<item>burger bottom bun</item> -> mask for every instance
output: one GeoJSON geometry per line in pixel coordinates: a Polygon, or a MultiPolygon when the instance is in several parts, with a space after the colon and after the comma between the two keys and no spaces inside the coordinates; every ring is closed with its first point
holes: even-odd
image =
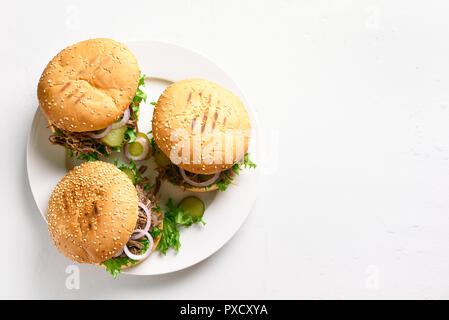
{"type": "MultiPolygon", "coordinates": [[[[214,191],[218,190],[218,186],[215,184],[211,185],[211,186],[206,188],[204,187],[198,187],[192,186],[190,187],[182,185],[178,185],[168,180],[171,184],[185,191],[201,193],[214,191]]],[[[236,174],[232,171],[230,175],[231,178],[236,176],[236,174]]]]}
{"type": "Polygon", "coordinates": [[[218,186],[215,184],[208,188],[201,187],[197,187],[191,186],[193,187],[188,187],[180,185],[178,185],[170,181],[169,182],[173,185],[185,191],[202,193],[207,192],[218,190],[218,186]]]}

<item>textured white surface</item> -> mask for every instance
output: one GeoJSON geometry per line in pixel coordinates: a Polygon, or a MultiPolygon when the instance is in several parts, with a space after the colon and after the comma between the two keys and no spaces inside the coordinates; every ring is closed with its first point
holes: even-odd
{"type": "Polygon", "coordinates": [[[367,298],[449,298],[449,196],[449,58],[449,42],[445,40],[449,26],[447,1],[259,1],[205,1],[159,1],[152,3],[113,2],[17,1],[0,3],[1,105],[5,114],[1,121],[4,144],[0,162],[2,170],[0,239],[5,248],[0,261],[0,298],[367,298]],[[249,218],[234,238],[219,252],[200,264],[178,273],[153,277],[122,276],[117,282],[95,267],[81,266],[80,290],[68,290],[65,286],[67,261],[53,248],[45,226],[32,199],[26,178],[25,161],[26,137],[36,105],[36,83],[47,61],[63,47],[77,41],[105,35],[120,40],[147,38],[171,41],[201,51],[232,75],[258,113],[267,134],[266,162],[261,163],[263,190],[249,218]]]}

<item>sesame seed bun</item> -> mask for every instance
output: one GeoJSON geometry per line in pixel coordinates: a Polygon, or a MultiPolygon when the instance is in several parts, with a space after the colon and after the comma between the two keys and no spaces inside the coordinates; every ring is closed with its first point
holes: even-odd
{"type": "Polygon", "coordinates": [[[82,132],[99,130],[105,128],[121,117],[130,104],[137,91],[139,76],[139,68],[135,57],[128,47],[121,43],[110,39],[90,39],[70,46],[58,53],[46,66],[39,81],[37,92],[40,107],[51,124],[61,129],[73,132],[82,132]]]}
{"type": "Polygon", "coordinates": [[[52,192],[48,206],[47,218],[49,232],[58,250],[70,259],[82,263],[98,264],[111,258],[127,243],[135,228],[138,217],[138,198],[136,189],[126,174],[111,164],[99,161],[88,162],[76,167],[62,178],[52,192]]]}
{"type": "Polygon", "coordinates": [[[172,84],[165,90],[158,100],[154,110],[152,125],[154,139],[159,148],[177,165],[190,172],[201,174],[211,174],[229,169],[247,153],[251,128],[249,116],[244,106],[238,97],[228,90],[216,83],[202,79],[186,79],[172,84]],[[179,135],[180,129],[190,141],[190,158],[182,158],[181,163],[176,163],[170,154],[173,148],[178,149],[179,139],[170,139],[179,135]],[[202,157],[197,157],[197,163],[193,163],[194,157],[199,148],[194,145],[195,137],[201,137],[201,143],[196,144],[201,146],[202,157]],[[222,148],[216,152],[210,146],[212,135],[215,141],[222,141],[222,148]],[[230,152],[229,162],[225,156],[229,144],[230,152]],[[225,143],[225,137],[233,136],[230,143],[225,143]],[[237,141],[241,141],[241,148],[236,147],[237,141]],[[221,164],[216,163],[214,157],[221,160],[221,164]]]}
{"type": "MultiPolygon", "coordinates": [[[[127,265],[122,265],[121,270],[126,269],[137,265],[141,263],[147,259],[143,259],[133,263],[129,261],[127,265]]],[[[153,246],[151,250],[151,253],[153,253],[156,249],[161,239],[162,235],[161,233],[159,236],[153,239],[153,246]]],[[[163,215],[161,211],[157,211],[157,213],[161,222],[160,223],[157,227],[158,229],[162,230],[163,228],[163,215]]],[[[100,266],[104,268],[106,268],[107,267],[103,264],[97,264],[100,266]]]]}

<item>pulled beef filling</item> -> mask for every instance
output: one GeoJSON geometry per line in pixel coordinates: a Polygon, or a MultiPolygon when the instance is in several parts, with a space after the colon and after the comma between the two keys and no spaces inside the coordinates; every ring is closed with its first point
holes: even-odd
{"type": "Polygon", "coordinates": [[[55,145],[59,145],[63,146],[72,151],[77,155],[82,154],[87,154],[108,155],[112,152],[112,148],[104,144],[99,140],[91,138],[89,135],[92,132],[72,132],[64,130],[58,129],[58,131],[50,136],[49,139],[50,142],[55,145]]]}
{"type": "MultiPolygon", "coordinates": [[[[49,136],[49,140],[52,144],[57,145],[61,145],[74,152],[75,155],[86,154],[108,155],[113,151],[111,147],[106,145],[107,144],[102,143],[100,139],[94,139],[88,136],[94,132],[72,132],[64,130],[57,128],[56,132],[49,136]]],[[[131,114],[134,116],[127,121],[126,126],[130,128],[137,128],[137,121],[134,113],[131,114]]]]}
{"type": "MultiPolygon", "coordinates": [[[[170,165],[163,167],[159,167],[156,169],[158,172],[157,183],[161,183],[162,180],[167,180],[175,184],[184,188],[188,188],[193,187],[185,181],[179,171],[179,167],[172,163],[170,165]]],[[[186,174],[192,181],[199,182],[205,181],[201,179],[205,175],[191,173],[186,171],[186,174]]],[[[202,188],[207,188],[217,183],[223,182],[226,178],[222,172],[216,182],[209,186],[202,188]]],[[[226,171],[230,177],[234,176],[234,172],[230,169],[226,171]]]]}
{"type": "MultiPolygon", "coordinates": [[[[145,191],[143,185],[137,184],[136,189],[139,201],[145,205],[151,213],[151,228],[156,227],[160,225],[162,221],[162,217],[159,213],[158,215],[154,209],[156,208],[156,198],[151,191],[145,191]]],[[[131,253],[138,255],[142,253],[144,246],[139,240],[130,240],[126,243],[131,253]]],[[[147,216],[144,210],[139,207],[139,214],[135,229],[143,229],[147,222],[147,216]]],[[[118,257],[127,257],[125,253],[121,253],[123,254],[118,257]]],[[[151,248],[148,249],[151,250],[151,248]]]]}
{"type": "MultiPolygon", "coordinates": [[[[166,180],[168,180],[173,183],[181,186],[185,184],[186,184],[179,171],[179,167],[173,164],[163,167],[158,167],[157,169],[158,173],[158,177],[161,181],[166,180]]],[[[186,185],[189,186],[191,185],[186,185]]]]}
{"type": "MultiPolygon", "coordinates": [[[[162,220],[160,215],[156,214],[153,209],[156,209],[156,198],[151,191],[145,191],[143,185],[137,184],[136,189],[138,195],[139,201],[145,205],[151,213],[151,227],[158,227],[162,220]]],[[[136,225],[136,228],[142,228],[146,225],[147,219],[146,213],[141,209],[139,209],[139,218],[136,225]]]]}

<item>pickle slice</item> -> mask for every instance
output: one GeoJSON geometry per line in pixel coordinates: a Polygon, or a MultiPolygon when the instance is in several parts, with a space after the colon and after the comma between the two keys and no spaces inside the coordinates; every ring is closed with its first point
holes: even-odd
{"type": "Polygon", "coordinates": [[[143,160],[143,158],[147,158],[152,152],[152,148],[151,145],[150,140],[147,136],[147,135],[141,132],[138,132],[137,135],[136,141],[135,141],[131,143],[126,146],[127,150],[125,151],[127,152],[129,157],[136,157],[136,161],[138,156],[140,158],[137,160],[143,160]]]}
{"type": "Polygon", "coordinates": [[[146,134],[142,132],[138,132],[137,135],[137,137],[141,137],[145,138],[150,146],[151,146],[151,144],[150,140],[146,134]]]}
{"type": "Polygon", "coordinates": [[[129,177],[133,184],[137,183],[136,182],[136,178],[135,175],[132,170],[128,168],[125,168],[121,170],[129,177]]]}
{"type": "Polygon", "coordinates": [[[136,141],[129,145],[129,150],[128,148],[129,154],[131,154],[133,156],[137,156],[141,155],[144,149],[144,148],[141,143],[140,143],[136,141]]]}
{"type": "Polygon", "coordinates": [[[155,160],[158,165],[162,167],[165,167],[171,164],[171,162],[169,158],[158,148],[156,148],[155,156],[155,160]]]}
{"type": "Polygon", "coordinates": [[[122,145],[125,135],[127,128],[126,126],[122,126],[124,127],[117,128],[110,131],[105,137],[101,138],[101,141],[107,145],[113,147],[117,147],[122,145]]]}
{"type": "Polygon", "coordinates": [[[179,203],[180,207],[183,211],[187,211],[191,216],[198,217],[202,217],[204,214],[205,210],[205,206],[202,200],[198,198],[193,196],[190,196],[185,198],[179,203]]]}

